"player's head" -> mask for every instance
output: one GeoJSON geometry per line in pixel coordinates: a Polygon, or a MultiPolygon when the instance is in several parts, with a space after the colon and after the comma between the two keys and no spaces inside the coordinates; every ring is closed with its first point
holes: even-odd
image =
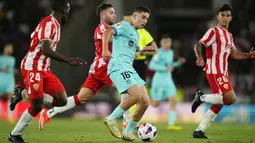
{"type": "Polygon", "coordinates": [[[232,20],[232,9],[230,5],[229,4],[225,4],[221,6],[218,11],[217,17],[219,25],[224,27],[228,27],[229,24],[232,20]]]}
{"type": "Polygon", "coordinates": [[[123,17],[124,20],[131,22],[132,20],[132,12],[126,12],[123,17]]]}
{"type": "Polygon", "coordinates": [[[52,9],[53,11],[61,14],[61,18],[63,24],[64,23],[67,21],[70,10],[70,4],[66,1],[68,0],[52,0],[52,9]]]}
{"type": "Polygon", "coordinates": [[[115,23],[116,17],[115,11],[112,5],[110,4],[106,4],[104,3],[98,6],[97,7],[96,12],[99,17],[100,15],[100,20],[106,24],[109,25],[111,25],[115,23]]]}
{"type": "Polygon", "coordinates": [[[142,6],[140,6],[134,9],[136,10],[133,11],[132,18],[132,22],[133,26],[137,29],[143,28],[147,23],[150,15],[150,9],[146,7],[142,6]]]}
{"type": "Polygon", "coordinates": [[[8,56],[12,55],[13,51],[13,45],[11,43],[7,43],[6,45],[5,43],[4,50],[4,55],[10,55],[8,56]]]}
{"type": "Polygon", "coordinates": [[[160,45],[163,49],[167,49],[171,48],[172,44],[172,41],[169,35],[168,34],[164,34],[161,36],[160,45]]]}

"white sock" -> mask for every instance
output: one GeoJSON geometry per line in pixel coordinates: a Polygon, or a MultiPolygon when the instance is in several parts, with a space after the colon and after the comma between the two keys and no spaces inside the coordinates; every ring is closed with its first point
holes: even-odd
{"type": "Polygon", "coordinates": [[[7,106],[8,110],[8,116],[9,118],[13,118],[13,111],[11,111],[9,107],[11,106],[9,106],[10,104],[10,100],[8,100],[8,108],[7,106]]]}
{"type": "Polygon", "coordinates": [[[27,126],[30,124],[34,117],[28,112],[28,109],[26,109],[23,113],[20,119],[11,133],[11,135],[21,135],[24,130],[26,127],[27,126]]]}
{"type": "Polygon", "coordinates": [[[27,94],[26,89],[25,88],[23,91],[22,89],[21,95],[24,100],[28,100],[28,98],[29,98],[27,94]]]}
{"type": "Polygon", "coordinates": [[[50,109],[53,108],[52,103],[53,103],[53,99],[55,99],[50,95],[45,93],[44,96],[44,104],[45,108],[46,108],[50,109]]]}
{"type": "Polygon", "coordinates": [[[51,109],[48,110],[48,114],[47,112],[49,118],[51,118],[56,115],[56,114],[61,113],[70,109],[74,108],[76,105],[74,100],[74,96],[71,96],[67,98],[67,104],[65,106],[61,107],[55,107],[51,109]]]}
{"type": "MultiPolygon", "coordinates": [[[[131,119],[130,114],[130,109],[132,108],[130,108],[124,112],[123,117],[123,124],[126,125],[130,120],[131,119]]],[[[123,102],[128,96],[128,94],[122,94],[121,97],[121,102],[123,102]]]]}
{"type": "Polygon", "coordinates": [[[205,94],[201,96],[200,97],[201,101],[208,103],[215,104],[224,104],[223,101],[223,96],[220,94],[205,94]]]}
{"type": "Polygon", "coordinates": [[[217,114],[216,114],[210,109],[209,109],[204,116],[201,122],[196,130],[197,131],[202,130],[200,131],[205,132],[208,127],[210,126],[217,116],[217,114]]]}

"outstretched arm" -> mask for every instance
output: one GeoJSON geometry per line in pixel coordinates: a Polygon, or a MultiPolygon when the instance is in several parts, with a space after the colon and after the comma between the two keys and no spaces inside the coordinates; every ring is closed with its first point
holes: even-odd
{"type": "Polygon", "coordinates": [[[230,56],[234,59],[241,60],[245,59],[254,58],[255,56],[255,52],[253,48],[251,49],[249,53],[244,53],[237,51],[237,50],[234,46],[231,50],[230,56]]]}

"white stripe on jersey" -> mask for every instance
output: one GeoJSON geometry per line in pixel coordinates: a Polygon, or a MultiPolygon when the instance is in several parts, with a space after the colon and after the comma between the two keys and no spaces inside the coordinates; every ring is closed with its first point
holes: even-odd
{"type": "Polygon", "coordinates": [[[45,57],[42,53],[40,57],[38,60],[38,68],[37,66],[38,71],[42,71],[42,68],[43,62],[45,58],[45,57]]]}
{"type": "Polygon", "coordinates": [[[211,72],[211,59],[207,59],[207,71],[206,71],[209,75],[211,72]]]}
{"type": "Polygon", "coordinates": [[[52,27],[51,29],[52,26],[52,22],[50,21],[51,22],[47,22],[45,28],[44,34],[44,38],[49,39],[51,34],[52,29],[51,31],[52,27]]]}
{"type": "Polygon", "coordinates": [[[50,58],[48,56],[46,60],[46,65],[44,69],[44,71],[47,71],[50,65],[50,58]]]}
{"type": "Polygon", "coordinates": [[[224,58],[223,60],[225,51],[226,44],[227,44],[225,39],[224,32],[221,28],[217,27],[216,27],[219,31],[220,40],[221,42],[221,46],[220,51],[217,52],[220,52],[219,60],[220,72],[223,73],[225,72],[223,72],[224,58]]]}
{"type": "Polygon", "coordinates": [[[38,44],[34,51],[32,52],[28,52],[26,59],[25,66],[25,70],[32,70],[33,68],[33,62],[35,57],[40,50],[40,48],[39,48],[41,44],[38,44]]]}
{"type": "Polygon", "coordinates": [[[217,74],[216,63],[216,58],[217,48],[217,44],[215,41],[212,45],[212,53],[213,53],[212,57],[212,61],[210,66],[212,67],[211,71],[212,69],[212,74],[217,74]]]}

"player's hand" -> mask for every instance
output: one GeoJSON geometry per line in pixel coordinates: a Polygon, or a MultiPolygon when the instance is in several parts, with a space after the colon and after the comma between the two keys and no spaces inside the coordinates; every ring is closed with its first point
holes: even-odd
{"type": "Polygon", "coordinates": [[[182,64],[186,63],[186,59],[182,57],[180,57],[179,59],[178,57],[178,62],[182,64]]]}
{"type": "Polygon", "coordinates": [[[78,66],[87,64],[87,62],[86,62],[80,58],[78,57],[74,57],[76,58],[71,58],[68,63],[73,66],[77,67],[78,66]]]}
{"type": "Polygon", "coordinates": [[[204,57],[198,57],[196,62],[197,66],[204,67],[204,63],[205,65],[203,58],[204,57]]]}
{"type": "Polygon", "coordinates": [[[4,72],[8,72],[8,68],[7,67],[5,68],[0,68],[0,71],[4,72]]]}
{"type": "Polygon", "coordinates": [[[147,46],[145,47],[144,47],[142,52],[143,52],[144,55],[152,55],[156,53],[157,52],[154,46],[147,46]]]}
{"type": "Polygon", "coordinates": [[[255,58],[255,52],[253,47],[252,47],[249,53],[250,54],[249,57],[251,58],[255,58]]]}
{"type": "Polygon", "coordinates": [[[110,51],[109,50],[105,51],[103,49],[102,53],[103,59],[107,60],[111,60],[109,59],[112,58],[112,55],[110,51]]]}
{"type": "Polygon", "coordinates": [[[168,71],[173,72],[174,68],[175,67],[169,66],[167,68],[168,71]]]}

